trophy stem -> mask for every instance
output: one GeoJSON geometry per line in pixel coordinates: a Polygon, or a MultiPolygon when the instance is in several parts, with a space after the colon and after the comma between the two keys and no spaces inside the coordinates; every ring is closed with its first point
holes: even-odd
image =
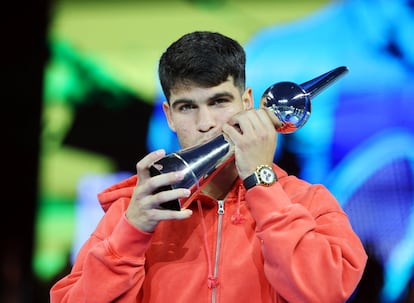
{"type": "Polygon", "coordinates": [[[317,95],[325,88],[330,85],[341,77],[346,73],[348,72],[348,68],[344,66],[341,66],[319,76],[300,85],[303,89],[309,96],[311,98],[312,98],[317,95]]]}

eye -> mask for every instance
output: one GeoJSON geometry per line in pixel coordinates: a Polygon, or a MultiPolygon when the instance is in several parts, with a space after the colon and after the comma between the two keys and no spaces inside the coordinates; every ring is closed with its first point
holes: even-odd
{"type": "Polygon", "coordinates": [[[179,106],[178,110],[181,112],[186,112],[196,108],[197,107],[193,104],[189,103],[187,104],[183,104],[180,106],[179,106]]]}
{"type": "Polygon", "coordinates": [[[225,104],[229,102],[229,100],[225,98],[218,98],[213,100],[212,100],[211,104],[214,105],[221,105],[225,104]]]}

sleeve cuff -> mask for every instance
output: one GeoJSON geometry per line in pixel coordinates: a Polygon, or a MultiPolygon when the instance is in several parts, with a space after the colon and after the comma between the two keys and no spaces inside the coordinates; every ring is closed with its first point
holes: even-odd
{"type": "Polygon", "coordinates": [[[289,198],[283,190],[281,186],[277,181],[274,184],[268,187],[262,186],[256,186],[246,191],[246,200],[249,207],[252,213],[255,218],[261,218],[266,217],[272,212],[282,212],[292,204],[289,198]]]}
{"type": "Polygon", "coordinates": [[[121,219],[116,226],[108,240],[109,244],[117,255],[134,258],[141,257],[145,257],[145,254],[149,247],[151,243],[152,233],[144,232],[138,229],[130,223],[124,214],[121,219]]]}

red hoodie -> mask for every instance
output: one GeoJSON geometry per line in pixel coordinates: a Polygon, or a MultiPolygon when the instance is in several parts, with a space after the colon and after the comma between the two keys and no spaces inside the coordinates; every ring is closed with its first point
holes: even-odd
{"type": "Polygon", "coordinates": [[[110,187],[97,196],[106,214],[81,250],[70,274],[59,281],[51,288],[51,303],[66,302],[80,303],[85,302],[176,302],[183,303],[206,302],[245,303],[260,302],[293,302],[332,303],[346,301],[355,289],[362,275],[367,259],[362,243],[354,232],[346,215],[336,200],[324,186],[310,184],[287,173],[275,165],[279,181],[269,187],[256,186],[246,192],[240,179],[236,183],[222,204],[204,195],[199,195],[190,207],[194,211],[190,219],[162,221],[153,233],[147,233],[139,230],[129,223],[124,215],[137,180],[134,176],[110,187]]]}

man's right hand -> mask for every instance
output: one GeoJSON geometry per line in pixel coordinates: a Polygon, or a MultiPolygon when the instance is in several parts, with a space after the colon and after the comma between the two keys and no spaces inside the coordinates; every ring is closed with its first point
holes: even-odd
{"type": "Polygon", "coordinates": [[[163,186],[171,185],[183,179],[185,175],[180,171],[162,174],[152,177],[150,175],[149,169],[154,163],[165,156],[165,150],[158,150],[148,154],[141,160],[136,165],[138,180],[126,212],[127,219],[136,227],[142,231],[147,232],[152,232],[161,220],[179,220],[189,218],[192,214],[191,209],[183,209],[179,211],[166,209],[159,207],[162,203],[177,199],[188,198],[191,193],[190,189],[181,188],[168,190],[155,193],[157,189],[163,186]]]}

